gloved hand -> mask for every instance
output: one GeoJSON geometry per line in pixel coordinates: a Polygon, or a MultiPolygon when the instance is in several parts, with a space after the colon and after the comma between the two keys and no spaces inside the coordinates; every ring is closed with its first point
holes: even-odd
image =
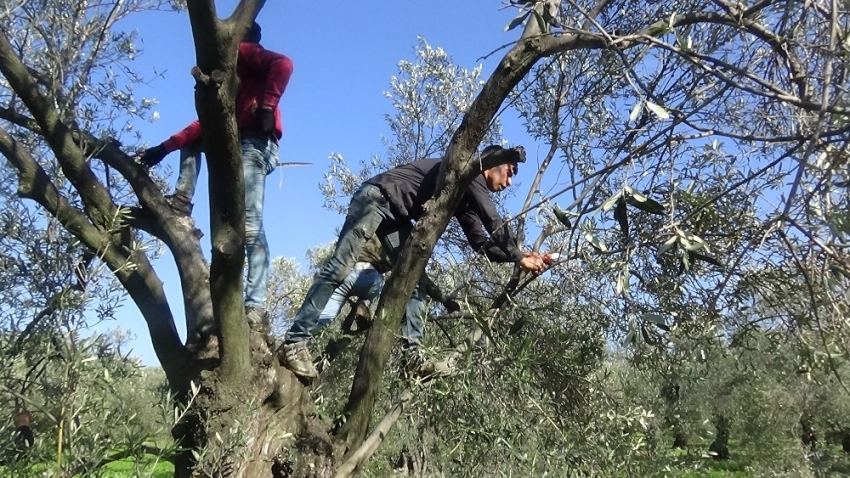
{"type": "Polygon", "coordinates": [[[275,117],[272,109],[263,107],[257,110],[255,119],[256,123],[255,127],[258,133],[262,135],[271,137],[275,135],[275,117]]]}
{"type": "Polygon", "coordinates": [[[149,167],[152,167],[160,163],[168,153],[163,145],[159,145],[147,149],[138,154],[137,156],[143,164],[149,167]]]}
{"type": "Polygon", "coordinates": [[[453,299],[447,299],[442,302],[447,311],[451,313],[458,312],[461,310],[460,304],[455,300],[453,299]]]}

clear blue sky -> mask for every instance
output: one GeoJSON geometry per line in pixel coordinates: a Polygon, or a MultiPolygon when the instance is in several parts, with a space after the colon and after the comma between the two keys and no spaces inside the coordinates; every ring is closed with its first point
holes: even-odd
{"type": "MultiPolygon", "coordinates": [[[[296,68],[281,102],[285,133],[280,146],[281,161],[313,161],[313,166],[280,169],[266,179],[265,226],[272,257],[283,256],[303,261],[308,248],[335,240],[335,231],[341,224],[343,217],[322,207],[323,201],[318,185],[327,169],[327,157],[333,152],[342,154],[350,164],[384,151],[380,136],[390,134],[382,115],[392,112],[391,104],[383,95],[400,59],[412,59],[418,35],[433,46],[445,49],[461,67],[472,68],[483,62],[479,58],[520,36],[519,29],[505,33],[502,28],[517,14],[515,9],[502,9],[501,1],[409,0],[376,2],[293,2],[269,1],[256,19],[263,29],[262,45],[291,57],[296,68]]],[[[153,12],[135,15],[118,24],[119,29],[136,29],[140,34],[142,54],[134,67],[144,74],[153,75],[154,69],[165,74],[148,86],[137,87],[136,95],[158,98],[159,121],[136,125],[150,145],[158,144],[196,118],[193,101],[193,78],[189,75],[195,56],[187,13],[153,12]]],[[[118,316],[118,326],[136,333],[132,351],[147,365],[157,365],[144,321],[134,304],[128,300],[118,316]]],[[[155,264],[182,332],[184,327],[181,293],[172,259],[168,254],[155,264]]],[[[209,252],[209,227],[205,167],[196,196],[194,216],[200,228],[207,233],[201,244],[209,252]]],[[[235,1],[216,1],[220,17],[229,17],[235,1]]],[[[484,62],[483,78],[489,77],[503,51],[484,62]]],[[[509,119],[504,117],[506,138],[515,142],[522,132],[512,135],[509,119]]],[[[176,169],[179,157],[175,151],[162,162],[176,169]]],[[[538,145],[525,144],[533,163],[538,145]]]]}

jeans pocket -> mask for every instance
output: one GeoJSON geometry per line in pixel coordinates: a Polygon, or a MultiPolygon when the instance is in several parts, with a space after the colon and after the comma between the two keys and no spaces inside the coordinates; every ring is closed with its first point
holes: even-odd
{"type": "Polygon", "coordinates": [[[370,201],[375,202],[382,205],[387,205],[388,201],[382,191],[376,186],[370,184],[365,188],[364,194],[370,201]]]}
{"type": "Polygon", "coordinates": [[[277,168],[279,160],[278,151],[278,145],[272,139],[268,139],[264,150],[265,152],[264,157],[266,161],[266,169],[267,167],[266,175],[270,174],[277,168]]]}

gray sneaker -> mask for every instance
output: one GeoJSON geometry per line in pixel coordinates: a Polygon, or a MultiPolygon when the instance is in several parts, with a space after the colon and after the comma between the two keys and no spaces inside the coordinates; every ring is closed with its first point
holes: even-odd
{"type": "Polygon", "coordinates": [[[404,372],[408,378],[426,381],[434,378],[447,377],[453,374],[453,368],[446,362],[439,362],[435,363],[428,360],[419,350],[414,349],[405,352],[404,365],[404,372]]]}
{"type": "Polygon", "coordinates": [[[364,332],[370,328],[373,322],[373,315],[368,305],[362,301],[358,301],[355,307],[354,314],[357,326],[357,333],[361,333],[364,332]]]}
{"type": "Polygon", "coordinates": [[[311,379],[318,377],[318,372],[313,363],[312,358],[308,349],[306,340],[290,344],[284,343],[279,352],[279,356],[284,366],[300,377],[311,379]]]}
{"type": "Polygon", "coordinates": [[[254,307],[246,307],[246,319],[251,330],[255,331],[262,334],[268,335],[271,329],[269,316],[264,308],[254,307]]]}

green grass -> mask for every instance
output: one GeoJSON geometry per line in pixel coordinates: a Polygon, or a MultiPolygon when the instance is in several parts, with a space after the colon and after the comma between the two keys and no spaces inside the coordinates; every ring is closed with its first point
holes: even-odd
{"type": "Polygon", "coordinates": [[[157,461],[157,457],[152,455],[146,455],[147,461],[143,463],[136,464],[132,458],[128,458],[110,463],[104,467],[106,478],[122,478],[140,476],[144,477],[148,476],[152,478],[171,478],[174,472],[174,468],[172,464],[166,461],[162,460],[157,461]],[[139,473],[137,474],[137,466],[139,473]]]}

